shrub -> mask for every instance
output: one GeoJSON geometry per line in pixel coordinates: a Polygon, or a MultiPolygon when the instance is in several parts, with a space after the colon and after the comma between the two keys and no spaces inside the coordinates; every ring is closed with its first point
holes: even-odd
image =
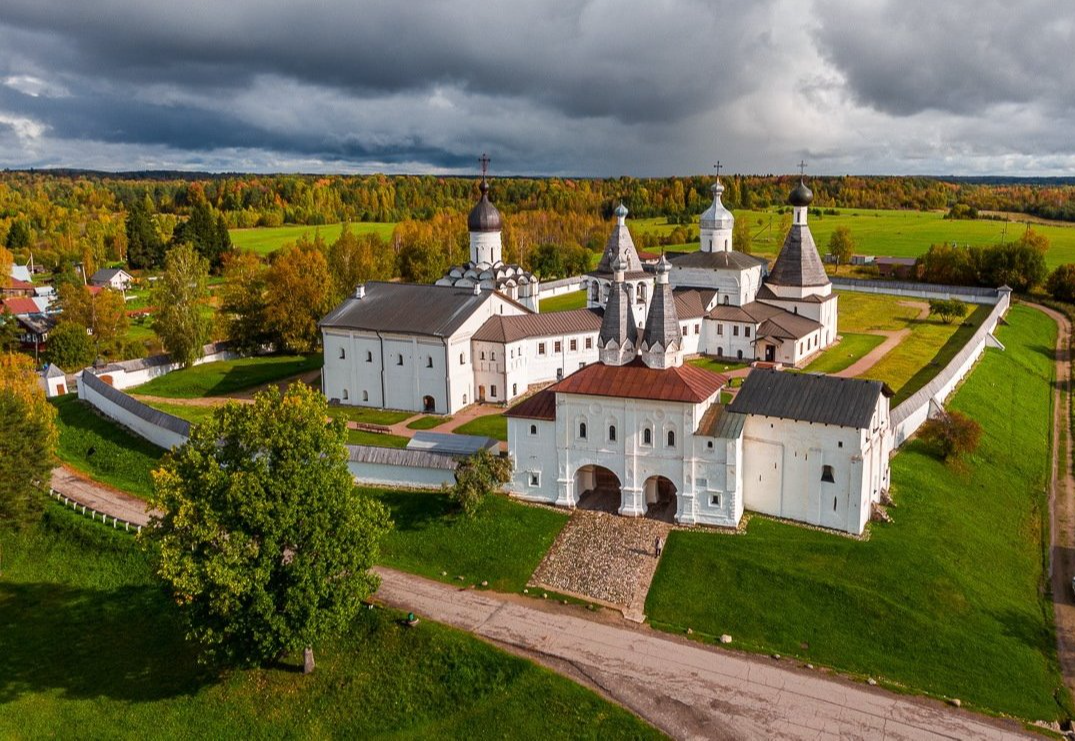
{"type": "Polygon", "coordinates": [[[466,515],[473,516],[480,508],[485,496],[497,489],[511,479],[513,465],[511,459],[492,454],[488,449],[483,449],[460,461],[455,473],[456,483],[447,491],[450,497],[466,515]]]}
{"type": "Polygon", "coordinates": [[[952,411],[935,418],[927,420],[919,430],[919,437],[938,454],[941,459],[947,460],[975,452],[979,444],[982,432],[981,426],[973,419],[957,411],[952,411]]]}
{"type": "Polygon", "coordinates": [[[961,318],[967,315],[969,308],[966,303],[957,299],[934,299],[929,301],[929,314],[938,316],[944,324],[950,324],[954,319],[961,318]]]}
{"type": "Polygon", "coordinates": [[[1075,302],[1075,264],[1065,264],[1057,267],[1050,275],[1046,283],[1046,289],[1055,300],[1070,302],[1075,302]]]}

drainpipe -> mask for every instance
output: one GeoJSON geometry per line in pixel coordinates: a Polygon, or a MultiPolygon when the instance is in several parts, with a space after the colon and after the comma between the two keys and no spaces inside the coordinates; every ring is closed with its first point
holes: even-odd
{"type": "Polygon", "coordinates": [[[380,331],[376,331],[379,340],[380,348],[381,368],[380,377],[382,394],[381,399],[381,406],[386,409],[387,407],[385,380],[384,349],[384,341],[380,331]]]}
{"type": "Polygon", "coordinates": [[[445,414],[451,414],[451,396],[450,373],[451,361],[449,347],[448,337],[443,337],[442,341],[444,345],[446,366],[445,384],[446,390],[446,405],[445,414]]]}

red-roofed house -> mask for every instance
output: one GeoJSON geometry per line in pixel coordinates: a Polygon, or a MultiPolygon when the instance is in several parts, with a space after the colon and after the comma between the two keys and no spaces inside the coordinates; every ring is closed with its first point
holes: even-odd
{"type": "Polygon", "coordinates": [[[31,298],[19,296],[21,297],[10,297],[0,300],[3,308],[0,313],[8,312],[16,316],[24,316],[42,313],[36,302],[31,298]]]}
{"type": "Polygon", "coordinates": [[[32,283],[11,277],[8,277],[4,283],[0,285],[0,297],[30,297],[34,295],[34,286],[32,283]]]}

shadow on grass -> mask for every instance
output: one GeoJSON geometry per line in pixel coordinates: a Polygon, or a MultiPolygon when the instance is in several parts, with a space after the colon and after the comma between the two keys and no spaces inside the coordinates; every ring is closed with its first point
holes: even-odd
{"type": "Polygon", "coordinates": [[[431,492],[418,493],[401,491],[377,491],[373,496],[389,508],[395,531],[421,531],[436,523],[453,523],[458,515],[457,509],[447,495],[431,492]]]}
{"type": "Polygon", "coordinates": [[[269,363],[232,366],[219,381],[205,390],[204,396],[221,396],[250,390],[271,382],[283,382],[295,376],[320,369],[322,365],[322,357],[319,353],[304,357],[298,357],[269,363]]]}
{"type": "Polygon", "coordinates": [[[50,583],[0,583],[0,631],[4,646],[0,663],[0,705],[27,695],[58,692],[68,699],[91,699],[101,697],[130,702],[145,702],[192,694],[215,679],[211,672],[197,664],[194,648],[185,642],[178,622],[164,614],[168,607],[159,591],[150,586],[132,586],[103,591],[50,583]]]}
{"type": "MultiPolygon", "coordinates": [[[[964,324],[958,327],[932,359],[907,381],[892,400],[893,407],[905,400],[929,383],[952,359],[968,342],[993,308],[987,305],[982,305],[977,307],[964,324]]],[[[928,319],[922,320],[915,319],[908,324],[937,323],[928,319]]]]}

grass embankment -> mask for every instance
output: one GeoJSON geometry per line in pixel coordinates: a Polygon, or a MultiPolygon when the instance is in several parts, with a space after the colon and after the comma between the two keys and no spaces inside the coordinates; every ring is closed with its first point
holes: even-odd
{"type": "Polygon", "coordinates": [[[884,341],[885,337],[880,335],[843,332],[839,343],[823,352],[805,368],[805,372],[835,373],[846,369],[862,358],[884,341]]]}
{"type": "Polygon", "coordinates": [[[480,584],[483,580],[489,582],[489,588],[501,591],[518,591],[523,588],[568,519],[566,514],[548,509],[524,505],[502,496],[489,496],[477,514],[472,519],[458,513],[446,494],[369,489],[369,493],[389,507],[395,526],[384,542],[380,562],[385,565],[439,580],[465,585],[480,584]],[[458,576],[464,576],[463,582],[456,581],[458,576]]]}
{"type": "Polygon", "coordinates": [[[475,418],[452,431],[456,434],[482,436],[502,441],[507,441],[507,418],[500,414],[490,414],[475,418]]]}
{"type": "Polygon", "coordinates": [[[101,482],[140,497],[147,498],[152,490],[151,471],[157,466],[164,450],[128,432],[115,423],[96,414],[92,408],[71,394],[51,400],[58,411],[59,444],[56,452],[61,461],[101,482]]]}
{"type": "Polygon", "coordinates": [[[348,429],[346,432],[346,443],[352,445],[360,445],[401,449],[406,448],[410,438],[388,433],[379,433],[360,430],[348,429]]]}
{"type": "Polygon", "coordinates": [[[211,406],[179,404],[155,401],[143,401],[146,405],[185,420],[195,425],[200,424],[208,420],[218,408],[228,402],[211,406]]]}
{"type": "Polygon", "coordinates": [[[363,610],[345,635],[316,647],[317,671],[307,678],[298,673],[301,657],[289,656],[277,667],[216,673],[198,664],[192,647],[186,643],[174,607],[152,575],[145,557],[132,539],[50,505],[46,525],[16,533],[0,530],[4,551],[4,579],[0,584],[0,616],[5,646],[0,664],[0,738],[55,737],[58,728],[78,729],[81,737],[186,739],[197,738],[327,737],[354,738],[471,738],[501,736],[516,738],[660,738],[658,733],[633,716],[574,683],[454,630],[425,620],[413,628],[401,627],[398,614],[385,609],[363,610]]]}
{"type": "MultiPolygon", "coordinates": [[[[329,245],[338,239],[342,231],[342,223],[317,226],[295,225],[228,230],[234,247],[242,249],[249,249],[262,255],[266,255],[300,239],[303,235],[312,240],[318,235],[329,245]]],[[[373,233],[386,242],[390,242],[396,223],[357,222],[350,224],[351,233],[357,235],[373,233]]]]}
{"type": "Polygon", "coordinates": [[[564,311],[585,308],[587,301],[586,291],[582,290],[540,300],[539,305],[539,312],[544,313],[564,311]]]}
{"type": "Polygon", "coordinates": [[[427,430],[432,429],[448,422],[452,419],[450,416],[424,416],[416,419],[407,424],[407,428],[415,430],[427,430]]]}
{"type": "Polygon", "coordinates": [[[196,398],[231,394],[321,368],[323,359],[320,353],[302,356],[261,356],[208,363],[168,373],[130,390],[130,393],[172,398],[196,398]]]}
{"type": "MultiPolygon", "coordinates": [[[[831,234],[840,226],[848,226],[856,243],[856,253],[881,256],[916,257],[926,252],[931,244],[946,242],[979,245],[994,244],[1017,239],[1025,229],[1024,224],[990,220],[945,220],[942,212],[929,212],[894,210],[848,209],[837,206],[838,215],[809,216],[809,226],[820,253],[825,254],[831,234]]],[[[786,235],[786,229],[781,229],[781,215],[768,211],[734,210],[736,220],[747,219],[751,228],[753,253],[773,259],[778,253],[786,235]]],[[[1050,270],[1061,264],[1075,262],[1075,226],[1034,224],[1033,229],[1048,237],[1052,245],[1045,258],[1050,270]]],[[[667,224],[665,217],[627,221],[635,235],[647,232],[668,235],[676,226],[667,224]]],[[[671,251],[690,251],[700,249],[696,242],[666,247],[671,251]]],[[[696,220],[689,228],[697,234],[698,225],[696,220]]]]}
{"type": "Polygon", "coordinates": [[[1047,494],[1055,324],[1037,311],[1015,306],[998,335],[1006,350],[989,350],[949,405],[979,420],[984,431],[980,449],[961,468],[940,463],[914,440],[892,460],[893,523],[871,525],[870,540],[863,542],[755,516],[743,537],[728,537],[711,532],[672,532],[645,606],[654,626],[680,633],[689,627],[705,641],[728,632],[740,647],[784,654],[897,683],[916,691],[956,697],[977,707],[1030,720],[1062,718],[1071,712],[1071,702],[1059,673],[1043,565],[1047,523],[1047,494]]]}

